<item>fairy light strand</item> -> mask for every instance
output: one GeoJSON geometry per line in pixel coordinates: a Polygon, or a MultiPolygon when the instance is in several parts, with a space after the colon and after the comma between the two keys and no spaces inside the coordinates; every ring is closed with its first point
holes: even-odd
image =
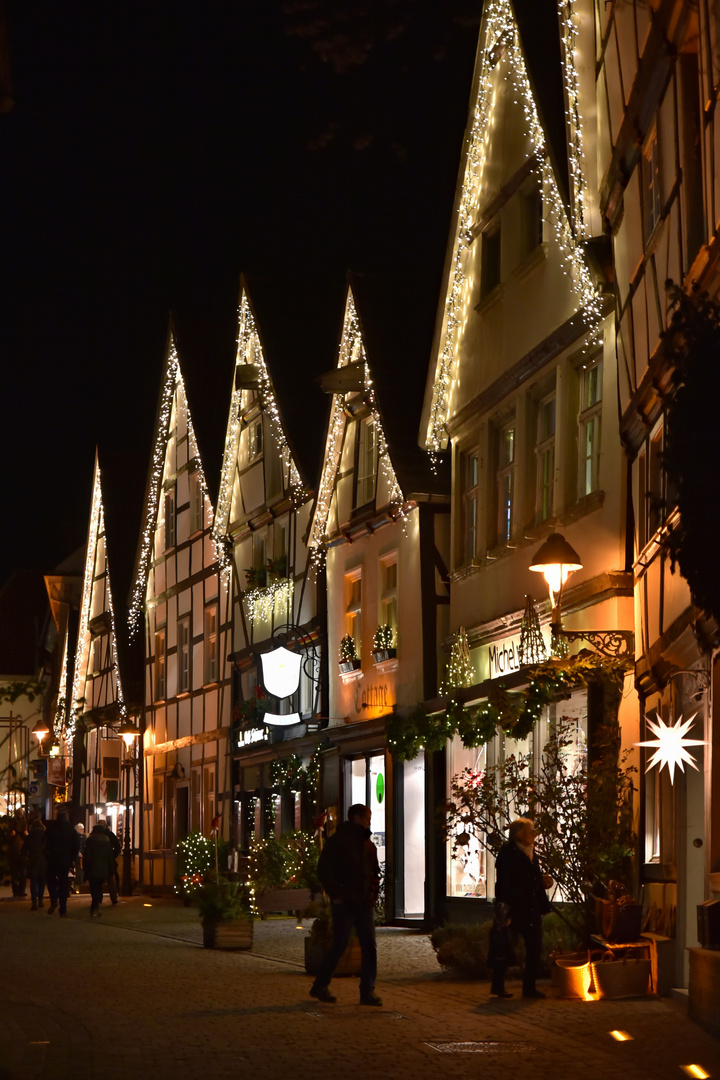
{"type": "MultiPolygon", "coordinates": [[[[585,350],[593,344],[602,315],[601,298],[594,285],[582,251],[576,242],[548,156],[545,135],[538,115],[514,18],[509,0],[489,0],[485,16],[485,38],[480,57],[477,99],[466,149],[466,161],[459,203],[457,224],[441,333],[441,346],[436,363],[433,393],[425,443],[432,457],[447,445],[447,425],[456,379],[456,337],[465,322],[464,309],[467,302],[469,285],[464,268],[467,249],[473,241],[472,228],[481,189],[491,133],[496,79],[502,77],[511,83],[517,101],[522,105],[526,126],[526,134],[532,144],[542,188],[545,221],[552,227],[563,258],[563,272],[568,278],[587,329],[585,350]],[[502,65],[505,75],[497,76],[492,72],[502,65]]],[[[562,11],[566,61],[565,83],[570,87],[573,116],[571,150],[574,193],[579,215],[584,222],[584,191],[577,74],[567,70],[574,62],[576,30],[572,4],[567,0],[558,0],[562,11]]]]}
{"type": "MultiPolygon", "coordinates": [[[[397,507],[397,517],[401,518],[405,516],[403,493],[391,462],[389,450],[376,402],[373,385],[353,296],[349,288],[337,365],[338,370],[352,363],[363,363],[363,386],[366,401],[370,409],[377,432],[378,444],[378,467],[386,483],[389,494],[388,503],[397,507]]],[[[308,544],[313,562],[318,563],[322,560],[332,500],[342,449],[346,420],[344,407],[345,395],[341,393],[334,393],[332,402],[331,413],[322,472],[308,544]]]]}
{"type": "MultiPolygon", "coordinates": [[[[94,472],[90,522],[88,533],[76,654],[74,669],[71,709],[66,719],[66,737],[69,741],[74,736],[78,715],[87,704],[85,697],[85,685],[87,681],[91,639],[89,627],[99,543],[105,536],[105,527],[100,467],[96,461],[94,472]]],[[[104,574],[96,576],[105,586],[108,612],[110,619],[110,629],[109,634],[115,699],[119,706],[121,719],[126,715],[117,649],[116,626],[112,597],[107,546],[105,542],[104,559],[104,574]]]]}
{"type": "MultiPolygon", "coordinates": [[[[265,361],[259,335],[247,296],[243,290],[238,310],[238,325],[236,367],[251,365],[258,369],[258,393],[264,415],[268,418],[271,438],[280,458],[284,486],[290,493],[295,505],[300,505],[307,498],[295,460],[291,452],[283,427],[271,379],[265,361]]],[[[230,565],[225,543],[230,523],[234,480],[239,450],[243,416],[253,402],[253,390],[233,387],[226,432],[217,511],[213,527],[213,537],[219,561],[224,572],[228,571],[230,565]]]]}

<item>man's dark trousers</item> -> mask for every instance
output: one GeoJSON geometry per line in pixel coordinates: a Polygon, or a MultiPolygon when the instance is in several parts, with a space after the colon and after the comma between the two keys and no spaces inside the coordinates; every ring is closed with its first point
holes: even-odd
{"type": "Polygon", "coordinates": [[[353,926],[356,930],[362,954],[360,985],[361,997],[370,994],[374,991],[377,974],[377,950],[373,907],[368,904],[332,903],[332,916],[333,941],[320,966],[316,979],[316,986],[327,987],[331,980],[335,969],[347,946],[353,926]]]}

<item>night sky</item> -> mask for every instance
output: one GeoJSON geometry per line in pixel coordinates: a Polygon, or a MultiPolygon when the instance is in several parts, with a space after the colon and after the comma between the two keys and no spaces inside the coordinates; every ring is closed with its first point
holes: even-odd
{"type": "Polygon", "coordinates": [[[85,541],[95,444],[125,478],[127,543],[135,544],[171,311],[206,471],[215,487],[230,394],[240,274],[246,275],[282,410],[309,481],[317,480],[328,402],[312,380],[335,363],[348,270],[380,285],[393,304],[360,315],[383,322],[390,307],[407,347],[398,351],[398,384],[416,429],[431,347],[470,89],[481,0],[396,0],[263,0],[257,3],[30,3],[20,0],[5,5],[14,109],[0,118],[0,369],[3,378],[0,584],[20,565],[49,570],[85,541]]]}

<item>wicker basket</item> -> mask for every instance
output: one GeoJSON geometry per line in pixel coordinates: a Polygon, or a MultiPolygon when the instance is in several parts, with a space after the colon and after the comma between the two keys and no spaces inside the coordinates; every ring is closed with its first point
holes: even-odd
{"type": "Polygon", "coordinates": [[[612,951],[607,951],[600,960],[591,962],[592,974],[597,993],[604,998],[618,998],[644,996],[648,994],[651,974],[651,959],[628,957],[616,958],[612,951]]]}
{"type": "Polygon", "coordinates": [[[592,961],[590,952],[577,952],[557,956],[552,971],[552,981],[557,988],[560,996],[566,998],[578,998],[585,999],[593,990],[592,961]]]}

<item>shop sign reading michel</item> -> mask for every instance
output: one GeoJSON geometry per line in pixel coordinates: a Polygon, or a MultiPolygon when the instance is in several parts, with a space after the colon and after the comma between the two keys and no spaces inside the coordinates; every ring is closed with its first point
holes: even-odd
{"type": "Polygon", "coordinates": [[[520,669],[519,652],[520,637],[516,636],[486,645],[487,652],[488,672],[487,677],[493,679],[503,676],[520,669]]]}

